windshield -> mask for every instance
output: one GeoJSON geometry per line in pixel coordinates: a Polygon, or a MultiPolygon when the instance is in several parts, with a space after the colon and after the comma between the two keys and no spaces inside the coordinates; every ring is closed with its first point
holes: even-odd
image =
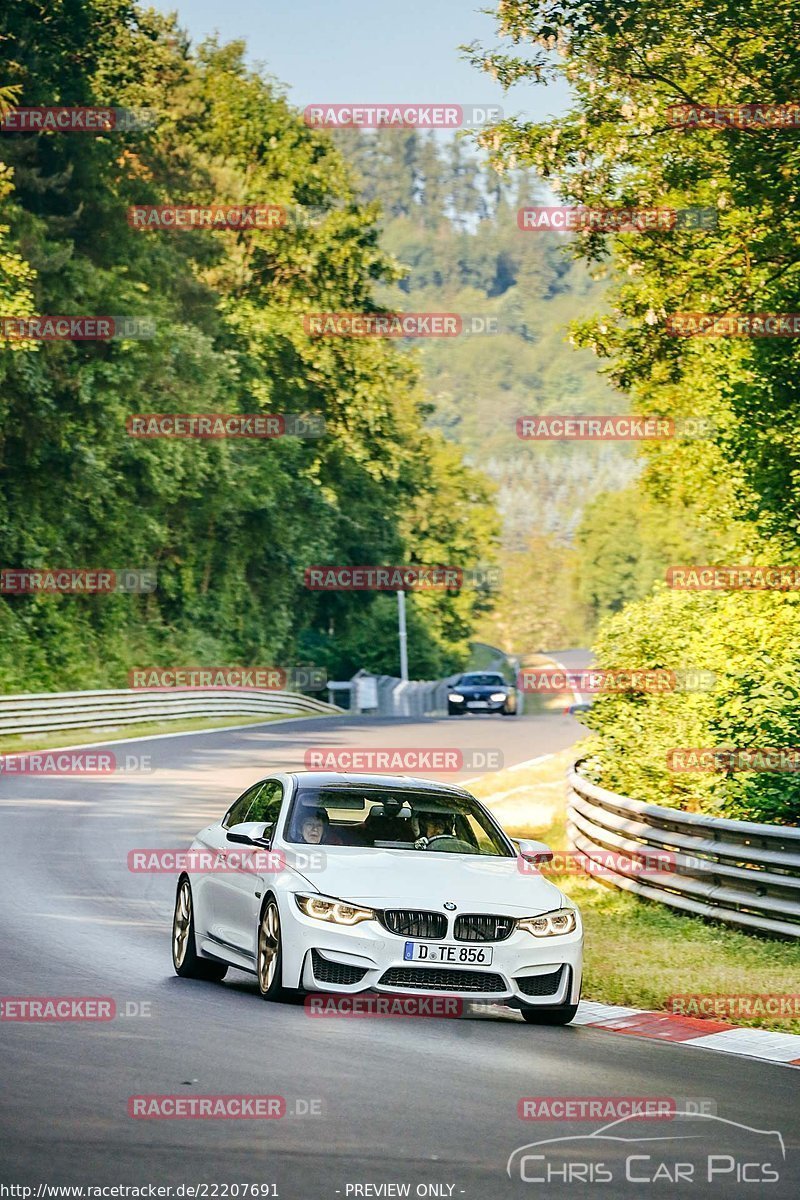
{"type": "Polygon", "coordinates": [[[475,673],[462,676],[459,682],[461,686],[482,686],[505,687],[504,679],[499,675],[484,673],[475,673]]]}
{"type": "Polygon", "coordinates": [[[359,847],[366,849],[398,849],[416,853],[457,853],[501,857],[515,857],[515,852],[498,828],[472,797],[401,788],[332,786],[323,787],[300,787],[293,800],[284,836],[288,843],[359,847]]]}

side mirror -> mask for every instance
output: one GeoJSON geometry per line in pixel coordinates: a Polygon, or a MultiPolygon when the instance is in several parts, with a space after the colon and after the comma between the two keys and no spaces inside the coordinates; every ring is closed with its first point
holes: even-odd
{"type": "Polygon", "coordinates": [[[243,822],[226,831],[226,841],[268,849],[271,845],[271,837],[274,826],[272,824],[266,825],[262,822],[243,822]]]}
{"type": "Polygon", "coordinates": [[[537,865],[552,862],[554,858],[554,854],[552,849],[544,843],[539,841],[526,839],[518,839],[514,841],[518,848],[520,856],[524,861],[537,865]]]}

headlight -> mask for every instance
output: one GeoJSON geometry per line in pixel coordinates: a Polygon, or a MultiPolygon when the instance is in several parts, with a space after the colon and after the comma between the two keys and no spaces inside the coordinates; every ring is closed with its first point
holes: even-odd
{"type": "Polygon", "coordinates": [[[506,698],[506,694],[502,692],[498,692],[490,695],[490,700],[494,702],[504,701],[506,698]]]}
{"type": "Polygon", "coordinates": [[[449,693],[448,699],[452,702],[463,702],[464,698],[462,694],[456,693],[449,693]]]}
{"type": "Polygon", "coordinates": [[[576,910],[569,908],[563,908],[553,912],[534,917],[520,919],[517,923],[517,928],[528,932],[537,937],[545,937],[565,934],[573,932],[577,927],[577,921],[576,910]]]}
{"type": "Polygon", "coordinates": [[[375,918],[375,912],[370,908],[347,903],[339,900],[325,898],[317,896],[307,896],[297,894],[295,898],[297,905],[306,916],[322,921],[342,925],[351,926],[363,921],[375,918]]]}

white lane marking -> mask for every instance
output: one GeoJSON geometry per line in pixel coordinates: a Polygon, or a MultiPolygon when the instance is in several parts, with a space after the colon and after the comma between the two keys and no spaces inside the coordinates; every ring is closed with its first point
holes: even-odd
{"type": "Polygon", "coordinates": [[[550,752],[550,753],[539,756],[513,765],[507,768],[508,772],[524,769],[549,759],[555,757],[557,752],[550,752]]]}
{"type": "MultiPolygon", "coordinates": [[[[502,771],[512,772],[527,768],[556,756],[556,752],[552,752],[513,765],[506,768],[501,768],[502,771]]],[[[485,776],[476,776],[464,781],[459,782],[459,786],[477,782],[485,776]]],[[[489,774],[500,773],[499,772],[485,772],[484,775],[489,774]]]]}

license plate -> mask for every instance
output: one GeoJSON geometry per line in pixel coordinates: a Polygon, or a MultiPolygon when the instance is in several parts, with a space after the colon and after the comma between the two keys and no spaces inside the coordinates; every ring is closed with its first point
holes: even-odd
{"type": "Polygon", "coordinates": [[[404,950],[404,960],[419,962],[444,963],[459,965],[491,965],[493,952],[491,947],[460,946],[450,945],[430,945],[422,943],[406,942],[404,950]]]}
{"type": "Polygon", "coordinates": [[[489,706],[487,701],[467,701],[467,707],[476,708],[488,708],[489,706]]]}

